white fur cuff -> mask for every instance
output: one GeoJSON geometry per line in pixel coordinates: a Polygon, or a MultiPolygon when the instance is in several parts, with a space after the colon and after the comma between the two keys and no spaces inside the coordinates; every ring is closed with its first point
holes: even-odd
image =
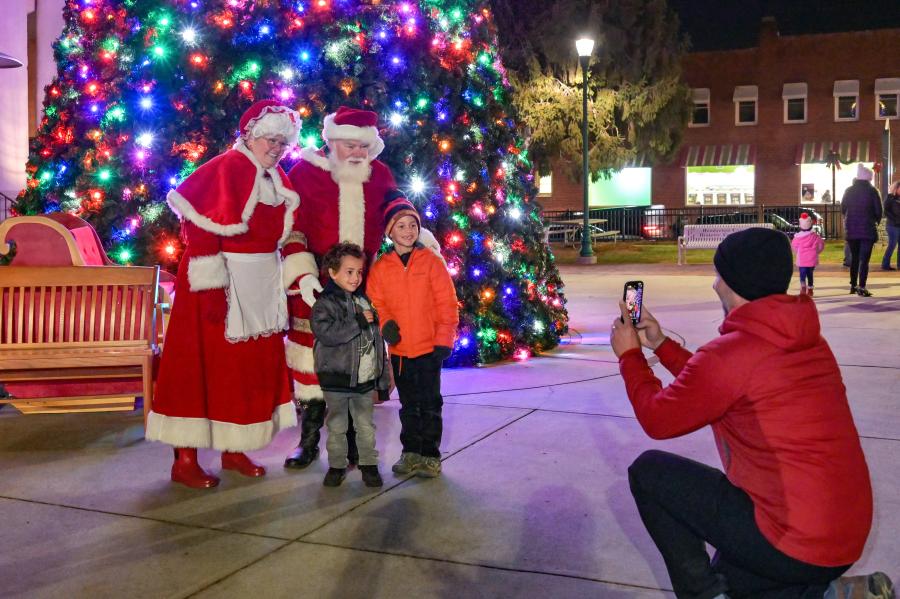
{"type": "Polygon", "coordinates": [[[213,255],[196,257],[192,257],[188,264],[188,278],[191,291],[200,291],[214,289],[225,288],[229,286],[229,278],[223,253],[219,253],[213,255]]]}
{"type": "Polygon", "coordinates": [[[298,278],[307,274],[318,275],[318,267],[312,252],[299,252],[285,257],[282,267],[282,277],[284,289],[288,289],[298,278]]]}

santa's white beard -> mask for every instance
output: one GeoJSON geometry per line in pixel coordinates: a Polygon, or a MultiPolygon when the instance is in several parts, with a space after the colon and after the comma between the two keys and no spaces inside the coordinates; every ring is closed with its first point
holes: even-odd
{"type": "Polygon", "coordinates": [[[353,163],[348,160],[339,160],[334,153],[328,155],[332,179],[337,183],[364,183],[368,181],[371,173],[371,161],[367,160],[359,163],[353,163]]]}

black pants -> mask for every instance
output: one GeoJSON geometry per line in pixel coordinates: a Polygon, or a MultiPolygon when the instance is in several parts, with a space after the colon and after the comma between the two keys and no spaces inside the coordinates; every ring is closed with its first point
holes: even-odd
{"type": "Polygon", "coordinates": [[[725,592],[732,598],[821,598],[830,582],[845,572],[850,566],[822,567],[801,562],[782,553],[770,544],[760,531],[755,521],[752,501],[747,494],[730,483],[721,471],[679,456],[656,450],[644,452],[629,468],[629,484],[644,524],[664,559],[677,598],[708,599],[725,592]],[[704,543],[712,545],[717,552],[711,563],[704,543]]]}
{"type": "Polygon", "coordinates": [[[862,240],[856,239],[847,241],[851,253],[850,264],[850,280],[851,286],[856,287],[858,281],[858,286],[864,288],[866,285],[869,267],[869,263],[874,243],[874,240],[862,240]]]}
{"type": "Polygon", "coordinates": [[[428,457],[440,457],[440,445],[442,433],[442,406],[443,402],[440,390],[440,379],[442,363],[430,353],[419,357],[411,358],[391,356],[392,368],[401,406],[400,411],[401,431],[400,438],[403,452],[409,452],[428,457]]]}

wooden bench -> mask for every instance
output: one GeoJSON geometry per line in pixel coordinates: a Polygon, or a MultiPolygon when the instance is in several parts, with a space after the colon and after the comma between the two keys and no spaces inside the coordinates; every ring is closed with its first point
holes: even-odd
{"type": "Polygon", "coordinates": [[[74,266],[0,266],[0,382],[70,390],[94,387],[89,393],[43,396],[0,399],[0,403],[13,403],[24,412],[90,411],[133,409],[134,396],[142,395],[145,421],[152,403],[154,357],[158,355],[158,267],[74,266]],[[124,395],[133,400],[129,407],[117,407],[124,395]]]}
{"type": "Polygon", "coordinates": [[[775,227],[770,223],[736,223],[734,224],[709,224],[685,225],[683,235],[679,236],[677,241],[678,251],[678,265],[686,264],[685,251],[692,249],[715,249],[726,237],[732,233],[754,227],[773,229],[775,227]]]}

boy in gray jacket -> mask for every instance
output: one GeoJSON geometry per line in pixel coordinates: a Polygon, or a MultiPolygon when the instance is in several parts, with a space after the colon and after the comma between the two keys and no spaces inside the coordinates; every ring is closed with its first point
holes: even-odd
{"type": "Polygon", "coordinates": [[[328,410],[325,423],[329,434],[327,442],[329,469],[323,481],[323,486],[336,487],[343,483],[348,465],[347,442],[348,412],[352,417],[356,430],[360,472],[366,487],[381,487],[383,482],[378,469],[378,453],[375,447],[375,429],[373,421],[373,389],[385,400],[390,386],[390,373],[386,353],[375,314],[369,301],[361,290],[365,257],[361,247],[344,242],[334,245],[324,256],[322,265],[331,278],[314,305],[310,321],[315,340],[314,349],[314,364],[328,410]]]}

